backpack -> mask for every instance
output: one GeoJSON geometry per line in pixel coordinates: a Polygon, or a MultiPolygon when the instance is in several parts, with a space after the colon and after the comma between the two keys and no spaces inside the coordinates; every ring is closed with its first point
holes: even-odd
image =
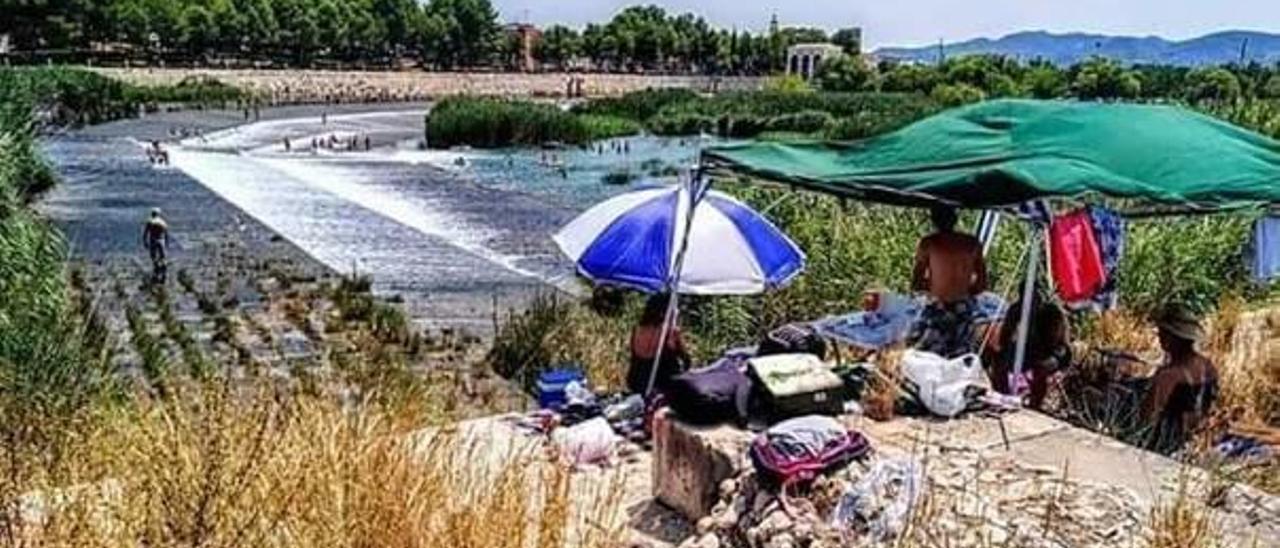
{"type": "Polygon", "coordinates": [[[736,359],[724,359],[709,367],[690,371],[673,377],[663,391],[667,404],[684,421],[692,424],[709,425],[730,422],[745,423],[748,416],[748,404],[752,388],[751,380],[740,368],[741,361],[736,359]]]}
{"type": "Polygon", "coordinates": [[[748,451],[760,485],[784,492],[787,487],[796,484],[809,482],[818,476],[838,470],[870,453],[870,445],[866,438],[856,431],[846,430],[840,422],[833,418],[819,415],[811,415],[780,422],[756,437],[748,451]]]}

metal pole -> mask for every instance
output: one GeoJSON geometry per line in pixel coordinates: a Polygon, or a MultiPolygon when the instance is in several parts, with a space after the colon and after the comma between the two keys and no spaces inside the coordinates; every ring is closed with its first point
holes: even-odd
{"type": "MultiPolygon", "coordinates": [[[[689,205],[685,220],[685,229],[678,247],[676,256],[672,266],[673,270],[669,275],[670,281],[667,286],[670,298],[665,316],[647,386],[644,393],[646,397],[652,393],[655,384],[661,358],[667,339],[668,332],[678,316],[678,300],[680,279],[683,268],[683,263],[691,230],[694,213],[704,193],[700,186],[702,169],[695,169],[687,188],[689,205]]],[[[676,207],[679,212],[679,198],[676,207]]]]}
{"type": "MultiPolygon", "coordinates": [[[[1026,348],[1029,332],[1029,323],[1032,310],[1032,295],[1041,255],[1043,228],[1035,224],[1032,230],[1030,243],[1031,247],[1026,274],[1023,285],[1021,306],[1017,337],[1014,367],[1014,382],[1021,379],[1026,355],[1026,348]]],[[[1016,394],[1016,385],[1011,382],[1010,387],[1010,392],[1016,394]]]]}

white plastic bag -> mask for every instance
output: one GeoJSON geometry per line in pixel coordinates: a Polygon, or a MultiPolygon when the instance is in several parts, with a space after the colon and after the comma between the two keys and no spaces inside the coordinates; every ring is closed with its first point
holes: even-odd
{"type": "Polygon", "coordinates": [[[917,350],[907,350],[902,357],[902,370],[905,378],[915,386],[917,396],[925,407],[934,414],[946,417],[954,417],[964,411],[969,402],[966,393],[970,387],[988,388],[990,384],[977,355],[969,354],[948,360],[936,354],[917,350]]]}
{"type": "Polygon", "coordinates": [[[613,455],[616,443],[618,439],[609,423],[602,417],[596,417],[570,427],[559,429],[553,432],[552,437],[560,450],[563,458],[575,465],[586,464],[606,461],[613,455]]]}
{"type": "Polygon", "coordinates": [[[916,459],[907,459],[879,461],[869,472],[842,494],[832,518],[832,525],[841,530],[870,535],[874,540],[882,542],[892,540],[902,532],[910,516],[911,510],[917,503],[922,493],[925,480],[922,467],[916,459]]]}

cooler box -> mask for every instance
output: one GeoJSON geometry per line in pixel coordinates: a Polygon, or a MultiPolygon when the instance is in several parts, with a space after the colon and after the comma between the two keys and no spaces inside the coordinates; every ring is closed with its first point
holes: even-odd
{"type": "Polygon", "coordinates": [[[817,357],[811,354],[781,354],[754,358],[748,361],[750,375],[756,383],[763,409],[770,423],[795,417],[814,414],[839,415],[843,409],[842,393],[844,388],[842,380],[817,357]]]}
{"type": "Polygon", "coordinates": [[[540,409],[557,409],[566,403],[565,388],[571,383],[576,382],[583,383],[585,378],[582,372],[578,370],[561,368],[548,370],[540,374],[536,383],[537,397],[540,409]]]}

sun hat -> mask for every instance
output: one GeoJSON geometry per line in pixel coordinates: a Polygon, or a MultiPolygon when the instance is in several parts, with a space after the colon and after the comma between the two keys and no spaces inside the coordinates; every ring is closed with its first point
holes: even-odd
{"type": "Polygon", "coordinates": [[[1187,341],[1198,342],[1204,338],[1205,332],[1197,315],[1185,306],[1179,305],[1172,305],[1165,308],[1155,320],[1157,328],[1173,336],[1187,341]]]}

